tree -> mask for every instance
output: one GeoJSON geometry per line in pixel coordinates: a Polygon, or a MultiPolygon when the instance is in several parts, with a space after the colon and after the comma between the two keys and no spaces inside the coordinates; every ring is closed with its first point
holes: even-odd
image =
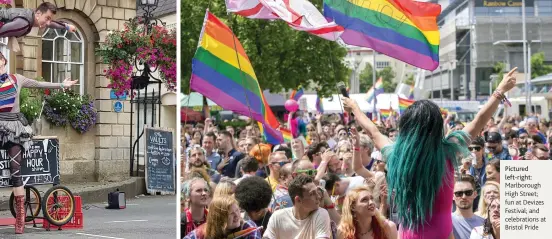
{"type": "Polygon", "coordinates": [[[531,78],[533,79],[537,77],[545,75],[552,72],[552,65],[548,65],[544,63],[544,55],[543,51],[535,54],[534,53],[531,57],[531,78]]]}
{"type": "MultiPolygon", "coordinates": [[[[394,92],[397,85],[398,84],[392,81],[395,77],[395,73],[391,67],[388,67],[376,72],[376,79],[382,78],[383,85],[384,89],[384,92],[394,92]]],[[[360,92],[367,92],[371,88],[373,84],[372,71],[372,65],[367,62],[365,68],[361,72],[359,76],[360,86],[360,92]]]]}
{"type": "Polygon", "coordinates": [[[494,66],[493,67],[493,73],[497,75],[497,77],[495,81],[493,83],[493,88],[496,88],[500,82],[502,80],[505,69],[506,66],[504,62],[496,62],[494,66]]]}
{"type": "MultiPolygon", "coordinates": [[[[261,88],[276,92],[293,89],[300,85],[307,87],[311,86],[319,88],[319,92],[323,97],[336,92],[335,85],[339,82],[346,82],[349,71],[343,63],[343,59],[346,54],[346,50],[337,44],[304,32],[293,30],[284,21],[270,21],[258,19],[248,19],[232,14],[226,14],[225,0],[182,0],[181,5],[181,62],[182,80],[181,89],[183,93],[188,93],[192,59],[198,45],[198,41],[204,18],[205,10],[209,6],[210,11],[226,23],[233,31],[243,46],[252,64],[261,88]]],[[[321,9],[322,0],[313,0],[312,2],[321,9]]]]}
{"type": "Polygon", "coordinates": [[[412,73],[410,76],[409,74],[407,78],[403,83],[407,85],[414,86],[415,84],[414,76],[412,73]]]}

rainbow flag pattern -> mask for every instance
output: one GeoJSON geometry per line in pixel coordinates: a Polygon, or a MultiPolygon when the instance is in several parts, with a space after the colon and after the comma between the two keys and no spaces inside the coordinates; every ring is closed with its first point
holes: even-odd
{"type": "Polygon", "coordinates": [[[384,93],[382,78],[380,77],[376,82],[375,89],[374,86],[372,86],[367,93],[367,102],[372,102],[378,94],[384,93]]]}
{"type": "Polygon", "coordinates": [[[406,99],[399,97],[398,96],[399,109],[399,113],[401,114],[411,105],[416,101],[412,100],[406,99]]]}
{"type": "Polygon", "coordinates": [[[341,0],[324,0],[324,16],[346,29],[340,37],[346,44],[370,48],[376,51],[420,68],[432,71],[439,66],[439,52],[440,36],[437,23],[437,18],[441,12],[441,6],[438,4],[408,0],[377,0],[363,1],[341,0]]]}
{"type": "Polygon", "coordinates": [[[283,142],[283,137],[280,131],[277,130],[279,123],[274,115],[267,102],[261,89],[250,61],[237,37],[233,34],[232,30],[221,21],[214,15],[207,11],[200,36],[198,48],[192,60],[192,75],[190,81],[190,88],[210,99],[224,109],[232,111],[238,114],[250,117],[262,124],[262,131],[270,144],[283,142]]]}
{"type": "Polygon", "coordinates": [[[0,76],[0,112],[10,112],[13,108],[17,95],[17,80],[15,76],[11,75],[4,74],[0,76]],[[11,80],[9,79],[11,76],[11,80]]]}
{"type": "Polygon", "coordinates": [[[380,109],[381,120],[384,121],[386,121],[392,114],[392,109],[380,109]]]}
{"type": "Polygon", "coordinates": [[[322,100],[317,94],[316,103],[316,108],[317,112],[322,113],[324,113],[323,102],[322,104],[322,100]]]}
{"type": "Polygon", "coordinates": [[[293,90],[291,94],[290,99],[292,99],[296,101],[300,101],[299,100],[304,93],[304,91],[302,87],[300,85],[297,90],[293,90]]]}
{"type": "Polygon", "coordinates": [[[293,136],[290,130],[286,128],[281,128],[279,129],[283,136],[284,140],[284,142],[291,142],[293,140],[293,136]]]}
{"type": "Polygon", "coordinates": [[[409,100],[413,100],[414,98],[414,86],[410,86],[410,89],[408,98],[409,100]]]}

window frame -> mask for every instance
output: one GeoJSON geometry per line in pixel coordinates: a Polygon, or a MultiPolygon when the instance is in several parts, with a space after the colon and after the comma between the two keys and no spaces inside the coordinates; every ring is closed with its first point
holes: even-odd
{"type": "MultiPolygon", "coordinates": [[[[41,37],[42,42],[48,41],[52,42],[52,60],[44,60],[43,56],[40,63],[50,63],[50,82],[53,82],[53,77],[55,65],[60,64],[65,65],[65,73],[71,72],[67,70],[67,65],[77,65],[81,68],[79,76],[79,94],[84,96],[85,72],[85,46],[85,41],[82,33],[77,29],[75,36],[81,41],[69,40],[67,36],[69,32],[63,29],[55,29],[47,28],[44,32],[41,37]],[[64,53],[63,58],[68,57],[70,58],[71,54],[71,43],[81,43],[81,51],[80,62],[72,62],[71,59],[67,61],[63,61],[55,60],[56,50],[56,41],[59,37],[65,39],[64,46],[70,54],[67,56],[64,53]],[[47,39],[43,38],[50,32],[48,31],[54,31],[57,36],[52,39],[47,39]],[[64,33],[61,37],[57,32],[57,30],[64,31],[64,33]]],[[[44,50],[44,48],[41,49],[44,50]]]]}

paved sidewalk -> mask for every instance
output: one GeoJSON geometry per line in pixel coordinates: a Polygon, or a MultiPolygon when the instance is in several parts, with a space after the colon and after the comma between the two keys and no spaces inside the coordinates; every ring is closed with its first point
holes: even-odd
{"type": "MultiPolygon", "coordinates": [[[[81,196],[83,205],[94,203],[102,203],[107,202],[107,197],[108,193],[117,190],[124,191],[127,199],[140,195],[145,193],[145,183],[143,177],[134,177],[125,181],[104,183],[93,182],[85,183],[62,183],[61,185],[66,187],[75,195],[81,196]]],[[[9,210],[9,200],[12,190],[11,188],[0,189],[0,211],[5,210],[9,210]]],[[[36,187],[39,191],[42,197],[44,197],[44,193],[53,185],[37,185],[36,187]]]]}

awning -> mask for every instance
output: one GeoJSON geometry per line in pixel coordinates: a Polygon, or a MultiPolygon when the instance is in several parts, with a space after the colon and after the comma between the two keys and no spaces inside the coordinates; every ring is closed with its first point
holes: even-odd
{"type": "Polygon", "coordinates": [[[288,99],[285,99],[282,95],[278,94],[273,94],[268,91],[269,90],[264,90],[263,93],[266,100],[270,107],[283,106],[285,105],[285,101],[288,99]]]}
{"type": "Polygon", "coordinates": [[[204,118],[201,112],[194,111],[194,110],[189,108],[183,107],[181,107],[181,112],[180,110],[181,118],[181,122],[200,122],[204,121],[204,118]]]}
{"type": "MultiPolygon", "coordinates": [[[[203,103],[203,95],[200,94],[196,92],[192,92],[189,96],[184,94],[181,94],[181,107],[188,107],[194,110],[195,111],[202,111],[203,103]]],[[[210,111],[220,111],[223,109],[222,108],[212,101],[208,99],[207,98],[207,103],[209,107],[210,111]]]]}
{"type": "MultiPolygon", "coordinates": [[[[343,113],[343,109],[341,99],[342,95],[335,94],[331,97],[325,98],[322,99],[324,111],[325,114],[343,113]]],[[[398,96],[395,94],[379,94],[377,97],[377,102],[376,109],[389,109],[389,106],[396,111],[398,111],[398,96]]],[[[373,112],[373,104],[366,101],[367,94],[363,93],[361,94],[351,94],[350,98],[355,100],[363,112],[373,112]]],[[[308,95],[303,95],[300,100],[301,101],[306,99],[307,111],[312,112],[316,112],[316,101],[317,95],[310,94],[308,95]]]]}

